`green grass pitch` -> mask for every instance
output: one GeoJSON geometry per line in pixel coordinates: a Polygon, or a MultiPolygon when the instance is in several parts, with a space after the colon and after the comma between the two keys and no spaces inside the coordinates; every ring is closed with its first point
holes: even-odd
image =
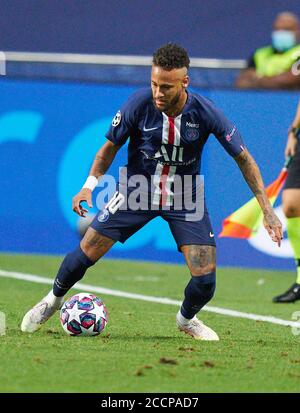
{"type": "MultiPolygon", "coordinates": [[[[20,323],[25,312],[50,290],[50,286],[26,281],[0,277],[0,310],[6,314],[6,335],[0,336],[0,392],[79,392],[112,393],[116,392],[135,393],[143,392],[152,393],[169,392],[173,393],[232,392],[300,392],[300,335],[292,335],[291,327],[203,312],[200,318],[220,335],[220,342],[206,342],[196,341],[178,331],[175,324],[176,306],[146,302],[125,298],[102,295],[110,315],[109,322],[104,332],[98,337],[68,337],[60,325],[58,313],[39,331],[31,335],[20,332],[20,323]]],[[[300,310],[300,302],[293,304],[272,304],[272,297],[286,289],[295,280],[292,272],[280,272],[219,268],[217,275],[217,288],[215,296],[209,305],[246,312],[292,320],[292,313],[300,310]]],[[[188,270],[185,266],[138,262],[103,260],[90,269],[82,281],[87,284],[136,293],[181,300],[184,288],[189,278],[188,270]]],[[[61,257],[30,255],[2,255],[0,257],[0,269],[33,274],[53,278],[61,261],[61,257]]],[[[68,297],[79,291],[74,289],[69,292],[68,297]]]]}

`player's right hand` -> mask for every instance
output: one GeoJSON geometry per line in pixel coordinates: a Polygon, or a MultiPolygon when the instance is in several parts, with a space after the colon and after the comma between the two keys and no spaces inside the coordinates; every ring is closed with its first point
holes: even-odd
{"type": "Polygon", "coordinates": [[[283,238],[283,230],[281,221],[279,219],[274,212],[272,208],[263,213],[265,214],[264,215],[263,224],[267,231],[272,241],[276,242],[279,247],[281,246],[281,242],[283,238]]]}
{"type": "Polygon", "coordinates": [[[294,156],[296,152],[297,139],[293,133],[291,131],[288,136],[288,138],[287,143],[285,149],[285,158],[289,157],[290,156],[294,156]]]}
{"type": "Polygon", "coordinates": [[[87,188],[82,188],[79,193],[73,197],[72,202],[72,210],[80,216],[82,217],[86,217],[86,212],[87,214],[88,210],[82,207],[81,202],[87,202],[89,208],[93,208],[92,199],[92,192],[91,190],[87,188]]]}

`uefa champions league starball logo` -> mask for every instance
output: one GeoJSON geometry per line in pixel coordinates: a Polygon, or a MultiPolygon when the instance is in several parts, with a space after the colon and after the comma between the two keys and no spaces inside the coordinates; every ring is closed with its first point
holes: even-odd
{"type": "Polygon", "coordinates": [[[119,124],[121,120],[121,113],[119,110],[114,117],[112,121],[112,126],[115,127],[118,125],[119,125],[119,124]]]}
{"type": "Polygon", "coordinates": [[[89,293],[82,292],[75,295],[68,299],[63,305],[60,311],[60,321],[63,328],[66,333],[71,336],[97,336],[103,331],[108,321],[108,313],[104,302],[98,297],[89,293]]]}

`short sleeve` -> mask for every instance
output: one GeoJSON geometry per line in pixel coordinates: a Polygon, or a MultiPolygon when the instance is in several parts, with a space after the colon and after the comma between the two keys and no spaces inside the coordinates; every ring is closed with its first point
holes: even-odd
{"type": "Polygon", "coordinates": [[[136,121],[136,109],[133,103],[131,97],[127,101],[116,114],[113,118],[110,127],[108,131],[105,135],[105,137],[116,145],[121,146],[125,144],[132,131],[134,128],[136,121]]]}
{"type": "Polygon", "coordinates": [[[239,155],[244,149],[244,144],[243,139],[240,133],[235,125],[218,109],[212,104],[210,104],[209,111],[211,128],[210,133],[213,133],[224,148],[230,156],[235,157],[239,155]]]}

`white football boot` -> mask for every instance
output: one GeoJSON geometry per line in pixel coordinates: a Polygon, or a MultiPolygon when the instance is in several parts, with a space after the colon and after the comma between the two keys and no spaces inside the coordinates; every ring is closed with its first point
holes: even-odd
{"type": "Polygon", "coordinates": [[[26,313],[22,321],[21,326],[21,332],[32,333],[38,330],[55,312],[61,308],[64,301],[64,297],[56,297],[51,290],[45,297],[30,310],[26,313]]]}
{"type": "Polygon", "coordinates": [[[215,331],[205,325],[202,321],[198,320],[195,315],[191,320],[184,318],[179,310],[176,317],[176,322],[178,327],[180,331],[182,331],[191,336],[195,339],[198,340],[215,341],[219,341],[219,338],[215,331]]]}

